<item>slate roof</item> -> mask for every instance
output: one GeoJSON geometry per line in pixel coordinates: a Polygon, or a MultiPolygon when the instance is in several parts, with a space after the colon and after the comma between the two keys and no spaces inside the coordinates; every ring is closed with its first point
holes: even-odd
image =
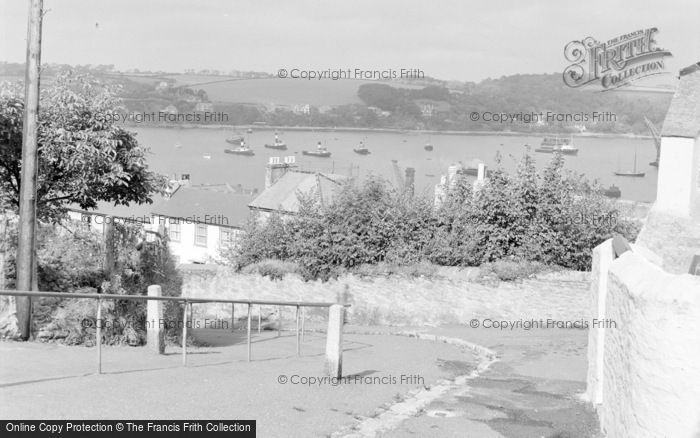
{"type": "Polygon", "coordinates": [[[200,223],[240,228],[244,226],[249,216],[248,204],[252,198],[251,194],[239,193],[226,184],[216,186],[183,186],[174,192],[169,199],[163,199],[155,203],[151,209],[152,213],[173,218],[191,218],[200,223]]]}
{"type": "Polygon", "coordinates": [[[329,203],[340,188],[343,181],[348,180],[347,176],[325,173],[313,173],[290,171],[283,176],[273,185],[265,190],[249,204],[250,208],[268,211],[278,211],[286,213],[296,213],[299,209],[299,194],[311,194],[322,197],[321,201],[325,204],[329,203]]]}
{"type": "Polygon", "coordinates": [[[672,100],[664,122],[661,135],[665,137],[676,137],[695,138],[700,136],[700,63],[696,63],[680,71],[680,81],[676,92],[672,100]]]}

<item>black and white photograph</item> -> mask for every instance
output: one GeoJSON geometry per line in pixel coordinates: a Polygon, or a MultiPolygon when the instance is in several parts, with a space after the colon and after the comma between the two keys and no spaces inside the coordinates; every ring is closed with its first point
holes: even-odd
{"type": "Polygon", "coordinates": [[[171,1],[0,0],[0,437],[215,436],[283,438],[700,438],[700,2],[689,0],[492,1],[304,0],[171,1]]]}

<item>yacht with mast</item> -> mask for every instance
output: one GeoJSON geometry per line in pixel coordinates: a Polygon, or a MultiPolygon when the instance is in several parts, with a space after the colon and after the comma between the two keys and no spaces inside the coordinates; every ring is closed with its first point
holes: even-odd
{"type": "Polygon", "coordinates": [[[618,164],[618,171],[613,172],[616,176],[631,177],[643,177],[645,176],[645,172],[643,172],[637,171],[637,156],[636,149],[635,149],[633,169],[632,170],[624,171],[620,171],[619,168],[619,161],[618,164]]]}

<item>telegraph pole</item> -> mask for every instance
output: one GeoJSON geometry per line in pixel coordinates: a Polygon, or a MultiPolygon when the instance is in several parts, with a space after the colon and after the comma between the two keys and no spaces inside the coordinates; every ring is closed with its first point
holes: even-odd
{"type": "MultiPolygon", "coordinates": [[[[35,251],[37,207],[36,190],[38,163],[37,145],[38,141],[38,121],[40,78],[41,35],[43,6],[43,0],[29,0],[29,15],[26,60],[24,111],[20,203],[19,212],[19,243],[16,262],[17,268],[17,290],[30,291],[36,283],[34,271],[36,253],[35,251]]],[[[30,337],[31,325],[31,297],[16,297],[16,305],[20,336],[22,340],[26,340],[30,337]]]]}

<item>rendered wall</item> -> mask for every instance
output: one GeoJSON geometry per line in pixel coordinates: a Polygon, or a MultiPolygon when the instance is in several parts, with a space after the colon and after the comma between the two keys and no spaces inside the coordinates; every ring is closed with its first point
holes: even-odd
{"type": "Polygon", "coordinates": [[[692,138],[672,137],[662,137],[660,160],[657,188],[657,198],[655,204],[655,208],[666,213],[681,216],[689,216],[691,212],[691,202],[697,190],[697,174],[695,150],[696,139],[692,138]]]}
{"type": "MultiPolygon", "coordinates": [[[[193,297],[218,297],[248,299],[293,301],[299,300],[333,302],[347,289],[350,295],[349,321],[353,323],[403,325],[467,323],[473,318],[506,318],[512,320],[536,318],[564,320],[581,320],[587,313],[588,273],[570,272],[555,278],[525,280],[520,283],[505,283],[489,286],[455,275],[450,278],[448,273],[441,279],[386,277],[361,278],[351,274],[328,282],[305,282],[299,277],[288,275],[281,282],[257,275],[239,274],[223,268],[196,266],[183,267],[183,295],[193,297]]],[[[199,318],[230,318],[230,304],[195,304],[194,315],[199,318]]],[[[272,313],[275,309],[271,307],[262,313],[272,313]]],[[[328,310],[323,310],[324,319],[328,310]]]]}
{"type": "MultiPolygon", "coordinates": [[[[589,374],[588,394],[601,395],[597,409],[602,429],[608,437],[623,438],[666,437],[681,438],[698,436],[700,421],[700,277],[670,274],[638,253],[627,252],[610,264],[605,301],[606,317],[616,322],[616,327],[606,329],[604,338],[602,395],[596,392],[599,382],[589,374]]],[[[595,357],[588,363],[600,363],[599,358],[595,357]]],[[[593,351],[601,351],[596,345],[593,351]]]]}

